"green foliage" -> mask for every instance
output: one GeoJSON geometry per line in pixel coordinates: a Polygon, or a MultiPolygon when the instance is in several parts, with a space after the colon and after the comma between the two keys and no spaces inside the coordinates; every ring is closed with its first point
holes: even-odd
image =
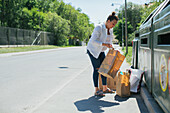
{"type": "Polygon", "coordinates": [[[19,15],[21,11],[20,4],[18,4],[19,0],[0,0],[0,15],[1,21],[0,19],[1,23],[1,27],[2,26],[14,27],[12,26],[18,27],[17,24],[19,23],[18,18],[19,15]]]}
{"type": "MultiPolygon", "coordinates": [[[[122,44],[122,20],[119,20],[115,27],[114,26],[113,31],[116,36],[115,38],[118,39],[120,44],[122,44]]],[[[133,31],[132,32],[132,27],[130,23],[131,22],[127,22],[127,27],[128,35],[132,33],[133,31]]],[[[123,19],[123,32],[124,30],[123,35],[124,37],[123,38],[125,42],[125,29],[124,31],[125,27],[125,19],[123,19]]],[[[131,42],[127,43],[130,45],[131,45],[131,42]]],[[[129,40],[129,37],[128,38],[129,40]]]]}
{"type": "Polygon", "coordinates": [[[38,1],[36,0],[27,0],[25,6],[26,7],[30,10],[35,7],[38,3],[38,1]]]}
{"type": "Polygon", "coordinates": [[[139,23],[143,23],[153,10],[157,8],[163,1],[158,1],[160,2],[154,1],[156,2],[153,2],[149,5],[150,4],[146,5],[145,6],[141,11],[142,15],[141,18],[141,22],[139,23]]]}
{"type": "Polygon", "coordinates": [[[65,19],[70,21],[70,31],[71,31],[69,35],[70,37],[74,37],[79,39],[81,41],[87,38],[91,35],[92,31],[91,24],[90,26],[89,18],[86,14],[82,13],[80,13],[81,9],[79,7],[77,10],[69,4],[65,4],[65,3],[61,1],[61,2],[57,10],[58,16],[59,14],[62,18],[66,18],[65,19]]]}
{"type": "MultiPolygon", "coordinates": [[[[68,45],[68,38],[73,38],[81,40],[79,41],[88,40],[94,28],[94,24],[93,23],[91,24],[87,15],[83,13],[81,13],[81,8],[76,9],[69,4],[65,4],[62,0],[0,0],[0,20],[1,26],[7,27],[11,27],[24,29],[37,30],[52,32],[55,34],[56,44],[59,45],[68,45]]],[[[157,6],[159,6],[161,2],[157,2],[155,1],[151,5],[147,5],[144,7],[140,5],[134,4],[130,2],[127,4],[127,8],[128,40],[128,45],[131,45],[131,41],[133,40],[135,30],[137,30],[141,24],[157,6]]],[[[121,44],[122,42],[122,22],[124,26],[125,24],[125,20],[121,21],[122,13],[124,17],[125,10],[124,5],[122,5],[118,15],[120,19],[117,25],[115,26],[114,31],[115,36],[116,34],[116,40],[117,38],[121,44]]]]}
{"type": "MultiPolygon", "coordinates": [[[[128,40],[128,45],[132,45],[132,41],[134,37],[133,37],[132,33],[135,31],[136,31],[137,28],[140,24],[142,12],[141,13],[142,6],[140,5],[134,4],[131,2],[130,1],[127,5],[127,24],[128,40]]],[[[125,41],[125,20],[123,17],[123,23],[122,20],[122,13],[124,18],[125,16],[125,7],[123,4],[121,7],[121,10],[119,10],[118,17],[119,17],[119,21],[116,26],[115,26],[113,30],[114,30],[114,34],[116,35],[116,39],[118,39],[121,46],[122,42],[122,22],[123,24],[123,32],[124,30],[123,34],[124,44],[126,44],[125,41]]]]}
{"type": "MultiPolygon", "coordinates": [[[[143,5],[138,5],[131,2],[128,2],[127,5],[127,21],[131,23],[129,24],[131,24],[133,28],[132,27],[132,31],[135,31],[136,29],[136,27],[138,27],[141,20],[141,16],[142,14],[141,10],[143,9],[142,6],[143,5]]],[[[119,12],[118,16],[121,20],[122,18],[122,13],[124,18],[125,16],[125,5],[122,5],[121,7],[121,11],[120,9],[119,12]]]]}
{"type": "Polygon", "coordinates": [[[44,25],[47,31],[53,32],[55,36],[55,44],[57,45],[61,45],[59,46],[63,45],[67,45],[68,44],[67,41],[68,41],[67,38],[70,31],[69,21],[62,18],[58,15],[55,13],[48,12],[45,17],[45,21],[44,25]]]}
{"type": "MultiPolygon", "coordinates": [[[[128,62],[131,66],[132,56],[132,46],[128,46],[128,55],[127,53],[126,58],[127,64],[128,62]]],[[[124,56],[126,53],[126,49],[124,47],[123,53],[124,51],[124,56]]]]}
{"type": "Polygon", "coordinates": [[[128,45],[131,46],[132,46],[132,41],[135,37],[135,32],[134,32],[128,35],[128,45]]]}
{"type": "MultiPolygon", "coordinates": [[[[132,45],[132,41],[135,37],[135,31],[138,30],[140,25],[144,22],[151,12],[155,9],[160,5],[162,1],[157,2],[157,1],[152,2],[154,3],[150,3],[150,5],[145,5],[144,7],[141,5],[134,4],[130,2],[127,5],[127,24],[128,30],[127,28],[128,34],[128,45],[132,45]]],[[[125,7],[123,4],[121,7],[121,10],[119,10],[118,16],[120,19],[116,26],[114,28],[114,34],[116,35],[116,39],[118,39],[120,44],[122,44],[122,13],[124,18],[125,12],[125,7]]],[[[123,25],[125,25],[125,19],[123,19],[123,25]]],[[[125,29],[124,26],[123,29],[125,29]]],[[[125,38],[124,39],[125,41],[125,38]]]]}
{"type": "Polygon", "coordinates": [[[65,4],[62,0],[14,0],[0,0],[0,19],[1,26],[8,27],[14,27],[23,29],[38,30],[52,32],[55,34],[55,39],[57,45],[68,45],[68,39],[69,37],[73,37],[80,40],[81,41],[87,39],[88,39],[91,34],[94,27],[94,25],[89,23],[89,18],[86,14],[82,13],[80,8],[76,9],[69,4],[65,4]]]}

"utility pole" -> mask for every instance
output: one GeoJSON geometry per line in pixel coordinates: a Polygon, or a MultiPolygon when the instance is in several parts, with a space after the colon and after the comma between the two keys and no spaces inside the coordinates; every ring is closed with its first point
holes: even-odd
{"type": "Polygon", "coordinates": [[[128,43],[127,30],[127,5],[126,0],[125,1],[125,34],[126,46],[126,56],[128,53],[128,43]]]}
{"type": "Polygon", "coordinates": [[[124,36],[123,23],[123,9],[122,11],[122,51],[124,48],[124,36]]]}

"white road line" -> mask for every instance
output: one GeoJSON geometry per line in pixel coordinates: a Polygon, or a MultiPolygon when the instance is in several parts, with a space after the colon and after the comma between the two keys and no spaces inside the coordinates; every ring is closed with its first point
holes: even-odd
{"type": "Polygon", "coordinates": [[[65,87],[67,85],[79,75],[87,69],[90,65],[89,65],[77,74],[74,76],[64,84],[53,93],[46,98],[38,104],[33,108],[28,111],[25,112],[27,113],[32,113],[42,105],[46,102],[52,97],[65,87]]]}

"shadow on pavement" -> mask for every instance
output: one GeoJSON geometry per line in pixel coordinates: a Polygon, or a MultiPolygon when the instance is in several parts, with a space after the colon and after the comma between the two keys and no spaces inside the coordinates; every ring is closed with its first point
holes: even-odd
{"type": "Polygon", "coordinates": [[[129,97],[121,97],[117,95],[114,97],[115,100],[119,102],[127,101],[127,100],[131,98],[135,98],[137,102],[140,112],[141,113],[149,113],[148,110],[145,105],[139,93],[131,93],[131,96],[129,97]]]}
{"type": "Polygon", "coordinates": [[[140,112],[141,113],[149,113],[149,112],[145,104],[144,103],[143,99],[141,97],[140,93],[131,93],[131,97],[129,98],[135,98],[137,102],[140,112]]]}
{"type": "Polygon", "coordinates": [[[91,111],[93,113],[101,113],[105,111],[101,109],[104,107],[111,107],[117,105],[119,105],[119,103],[111,102],[100,100],[99,99],[103,98],[101,97],[92,96],[92,97],[87,98],[89,99],[85,99],[78,101],[77,101],[74,103],[77,108],[78,111],[91,111]]]}
{"type": "Polygon", "coordinates": [[[140,112],[141,113],[149,113],[147,108],[144,103],[142,98],[140,97],[142,96],[138,93],[131,93],[130,97],[121,97],[117,95],[115,95],[114,99],[119,102],[121,102],[126,101],[131,98],[135,98],[137,102],[140,112]]]}
{"type": "Polygon", "coordinates": [[[126,101],[130,98],[128,97],[121,97],[117,95],[113,98],[115,98],[115,100],[121,102],[126,101]]]}
{"type": "Polygon", "coordinates": [[[61,69],[66,69],[70,67],[57,67],[61,69]]]}

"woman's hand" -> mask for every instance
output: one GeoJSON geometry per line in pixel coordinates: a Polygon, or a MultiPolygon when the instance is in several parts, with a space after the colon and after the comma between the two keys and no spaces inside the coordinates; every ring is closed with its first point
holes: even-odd
{"type": "Polygon", "coordinates": [[[113,48],[111,44],[103,43],[102,42],[102,46],[105,46],[109,48],[113,48]]]}

